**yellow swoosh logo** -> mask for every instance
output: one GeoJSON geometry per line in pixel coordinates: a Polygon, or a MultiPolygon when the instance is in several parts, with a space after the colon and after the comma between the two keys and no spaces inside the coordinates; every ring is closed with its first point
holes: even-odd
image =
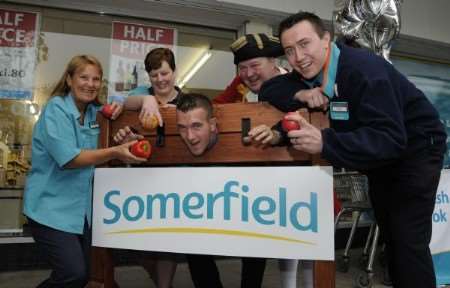
{"type": "Polygon", "coordinates": [[[206,234],[223,235],[243,237],[259,238],[290,242],[311,245],[317,245],[313,242],[305,241],[287,237],[277,236],[269,234],[258,233],[235,230],[204,228],[175,227],[171,228],[155,228],[133,229],[113,231],[106,234],[130,234],[153,233],[177,233],[200,234],[206,234]]]}

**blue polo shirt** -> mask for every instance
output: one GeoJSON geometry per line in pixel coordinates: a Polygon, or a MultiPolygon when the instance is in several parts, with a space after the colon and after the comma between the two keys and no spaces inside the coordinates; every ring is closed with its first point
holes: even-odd
{"type": "Polygon", "coordinates": [[[144,86],[139,86],[133,89],[128,92],[127,96],[136,96],[145,95],[149,95],[149,90],[151,87],[152,86],[148,86],[142,85],[144,86]]]}
{"type": "Polygon", "coordinates": [[[58,230],[73,233],[82,234],[85,218],[90,224],[91,218],[92,183],[94,166],[72,169],[65,169],[64,165],[77,156],[83,150],[96,149],[100,130],[96,124],[96,114],[100,107],[93,104],[87,106],[83,125],[79,124],[80,115],[73,98],[70,94],[64,97],[55,96],[47,103],[34,127],[32,142],[32,166],[27,178],[24,194],[24,214],[35,221],[58,230]]]}

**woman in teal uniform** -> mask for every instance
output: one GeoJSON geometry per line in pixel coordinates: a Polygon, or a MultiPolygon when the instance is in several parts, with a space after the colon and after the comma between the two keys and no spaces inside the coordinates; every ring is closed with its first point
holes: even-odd
{"type": "MultiPolygon", "coordinates": [[[[118,159],[127,163],[141,162],[146,160],[133,156],[128,149],[134,142],[103,149],[97,149],[99,127],[96,121],[96,114],[100,107],[98,99],[103,74],[100,62],[92,56],[82,55],[71,59],[58,83],[52,92],[51,97],[34,127],[32,143],[32,167],[27,179],[24,195],[24,213],[28,218],[33,238],[49,261],[52,271],[50,276],[37,287],[63,287],[67,288],[84,287],[88,280],[88,272],[90,240],[92,185],[94,166],[113,159],[118,159]]],[[[114,104],[116,117],[123,107],[114,104]]]]}

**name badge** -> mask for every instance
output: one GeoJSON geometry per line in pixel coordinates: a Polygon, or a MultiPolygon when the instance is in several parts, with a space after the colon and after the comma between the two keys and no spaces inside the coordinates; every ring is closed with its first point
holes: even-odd
{"type": "Polygon", "coordinates": [[[331,102],[330,105],[331,119],[334,120],[349,120],[349,113],[348,106],[348,102],[331,102]]]}
{"type": "Polygon", "coordinates": [[[94,129],[99,128],[99,124],[95,121],[91,121],[90,123],[89,121],[89,127],[90,129],[94,129]]]}

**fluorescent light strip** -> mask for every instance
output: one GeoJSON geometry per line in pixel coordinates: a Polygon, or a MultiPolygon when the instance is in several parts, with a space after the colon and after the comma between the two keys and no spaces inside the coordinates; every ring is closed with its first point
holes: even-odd
{"type": "Polygon", "coordinates": [[[208,50],[202,56],[189,71],[183,78],[180,82],[178,86],[180,87],[178,88],[183,88],[185,85],[195,74],[208,60],[212,55],[212,53],[208,50]]]}

